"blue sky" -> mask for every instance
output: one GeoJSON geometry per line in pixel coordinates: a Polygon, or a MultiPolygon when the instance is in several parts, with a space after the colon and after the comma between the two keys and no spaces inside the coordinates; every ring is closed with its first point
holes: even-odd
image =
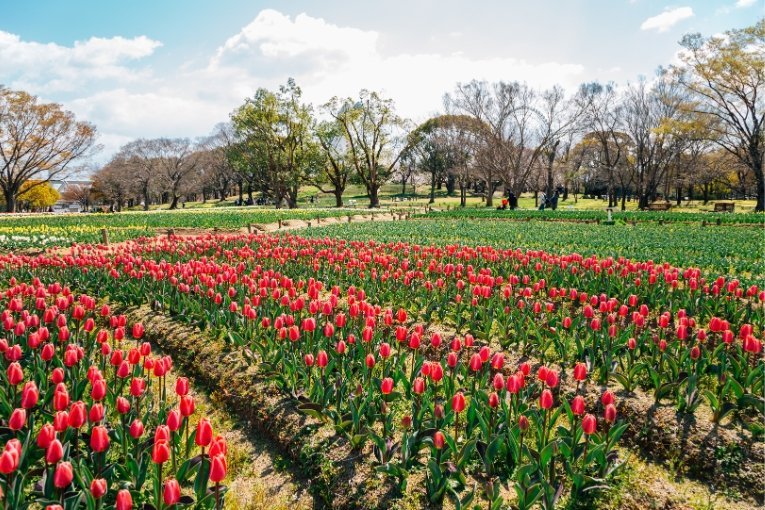
{"type": "Polygon", "coordinates": [[[98,127],[104,147],[100,160],[108,158],[120,145],[136,137],[203,136],[260,86],[275,87],[293,75],[309,100],[319,105],[334,95],[353,95],[362,87],[380,90],[396,101],[401,114],[420,121],[441,108],[443,94],[460,81],[475,79],[524,81],[541,88],[558,83],[571,90],[581,82],[597,80],[624,84],[673,61],[682,34],[692,32],[711,34],[750,25],[765,14],[765,0],[690,1],[612,0],[450,0],[328,1],[160,0],[107,1],[103,0],[0,0],[0,84],[34,93],[46,100],[59,102],[98,127]]]}

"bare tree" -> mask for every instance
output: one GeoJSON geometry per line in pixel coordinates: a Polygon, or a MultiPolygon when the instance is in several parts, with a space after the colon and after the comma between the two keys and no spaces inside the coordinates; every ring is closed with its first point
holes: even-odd
{"type": "Polygon", "coordinates": [[[629,87],[625,100],[625,130],[634,143],[634,171],[640,209],[645,209],[651,200],[655,199],[660,186],[666,178],[671,168],[688,143],[688,125],[683,119],[686,96],[678,82],[665,73],[660,73],[658,79],[651,85],[644,79],[629,87]]]}
{"type": "Polygon", "coordinates": [[[13,91],[0,87],[0,188],[4,196],[6,207],[9,212],[15,211],[17,199],[25,183],[30,182],[32,187],[46,184],[52,179],[65,177],[70,171],[71,163],[85,156],[98,147],[94,144],[96,128],[91,124],[76,120],[73,113],[62,109],[59,105],[39,102],[37,97],[21,91],[13,91]]]}
{"type": "Polygon", "coordinates": [[[108,163],[96,171],[93,176],[93,184],[92,188],[94,197],[105,201],[114,209],[119,212],[134,190],[133,182],[136,167],[131,165],[128,160],[125,159],[118,154],[108,163]]]}
{"type": "Polygon", "coordinates": [[[407,123],[395,113],[395,108],[392,100],[383,98],[375,92],[361,90],[358,99],[348,98],[342,100],[336,97],[330,100],[324,107],[327,113],[333,117],[341,127],[349,148],[349,160],[359,178],[365,185],[370,201],[370,207],[379,207],[379,189],[391,176],[406,146],[403,134],[407,123]]]}

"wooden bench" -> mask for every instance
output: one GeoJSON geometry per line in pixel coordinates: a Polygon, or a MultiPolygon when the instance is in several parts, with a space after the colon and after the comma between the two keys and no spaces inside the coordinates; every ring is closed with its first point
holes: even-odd
{"type": "Polygon", "coordinates": [[[669,211],[672,205],[668,202],[653,202],[648,205],[648,210],[651,211],[669,211]]]}
{"type": "Polygon", "coordinates": [[[714,207],[714,212],[728,212],[733,213],[735,209],[735,202],[715,202],[714,207]]]}

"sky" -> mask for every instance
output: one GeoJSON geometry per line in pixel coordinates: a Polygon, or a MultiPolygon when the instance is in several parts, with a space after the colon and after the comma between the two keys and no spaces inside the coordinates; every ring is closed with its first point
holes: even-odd
{"type": "Polygon", "coordinates": [[[420,122],[442,109],[444,95],[458,83],[472,80],[521,81],[540,88],[559,84],[572,91],[582,82],[601,81],[624,85],[674,61],[682,34],[698,32],[707,35],[752,25],[765,14],[765,0],[690,1],[614,0],[287,0],[270,2],[249,0],[134,0],[128,1],[82,0],[0,0],[0,85],[33,93],[46,102],[56,102],[97,127],[102,150],[94,162],[106,162],[122,145],[138,137],[204,137],[260,87],[274,89],[293,76],[308,101],[318,106],[335,96],[354,96],[363,88],[379,91],[394,100],[400,115],[420,122]]]}

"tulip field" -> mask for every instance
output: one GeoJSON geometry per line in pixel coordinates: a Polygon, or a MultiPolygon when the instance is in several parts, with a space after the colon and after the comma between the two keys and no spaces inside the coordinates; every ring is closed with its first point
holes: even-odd
{"type": "MultiPolygon", "coordinates": [[[[688,475],[755,506],[763,502],[765,393],[765,269],[761,226],[706,226],[681,224],[596,225],[508,221],[424,218],[406,221],[341,224],[277,233],[213,233],[139,238],[111,245],[83,244],[38,254],[0,254],[3,381],[0,385],[0,482],[5,508],[226,508],[227,444],[196,410],[181,368],[173,366],[174,353],[156,354],[143,323],[132,321],[131,311],[143,306],[186,329],[189,352],[209,343],[254,367],[273,393],[288,401],[302,427],[330,429],[333,444],[370,468],[364,492],[389,487],[375,508],[392,508],[404,501],[419,508],[596,508],[609,498],[635,454],[648,463],[686,462],[688,475]],[[165,383],[169,371],[179,372],[173,388],[165,383]]],[[[343,486],[316,495],[320,506],[335,507],[333,495],[353,489],[343,486]]]]}

